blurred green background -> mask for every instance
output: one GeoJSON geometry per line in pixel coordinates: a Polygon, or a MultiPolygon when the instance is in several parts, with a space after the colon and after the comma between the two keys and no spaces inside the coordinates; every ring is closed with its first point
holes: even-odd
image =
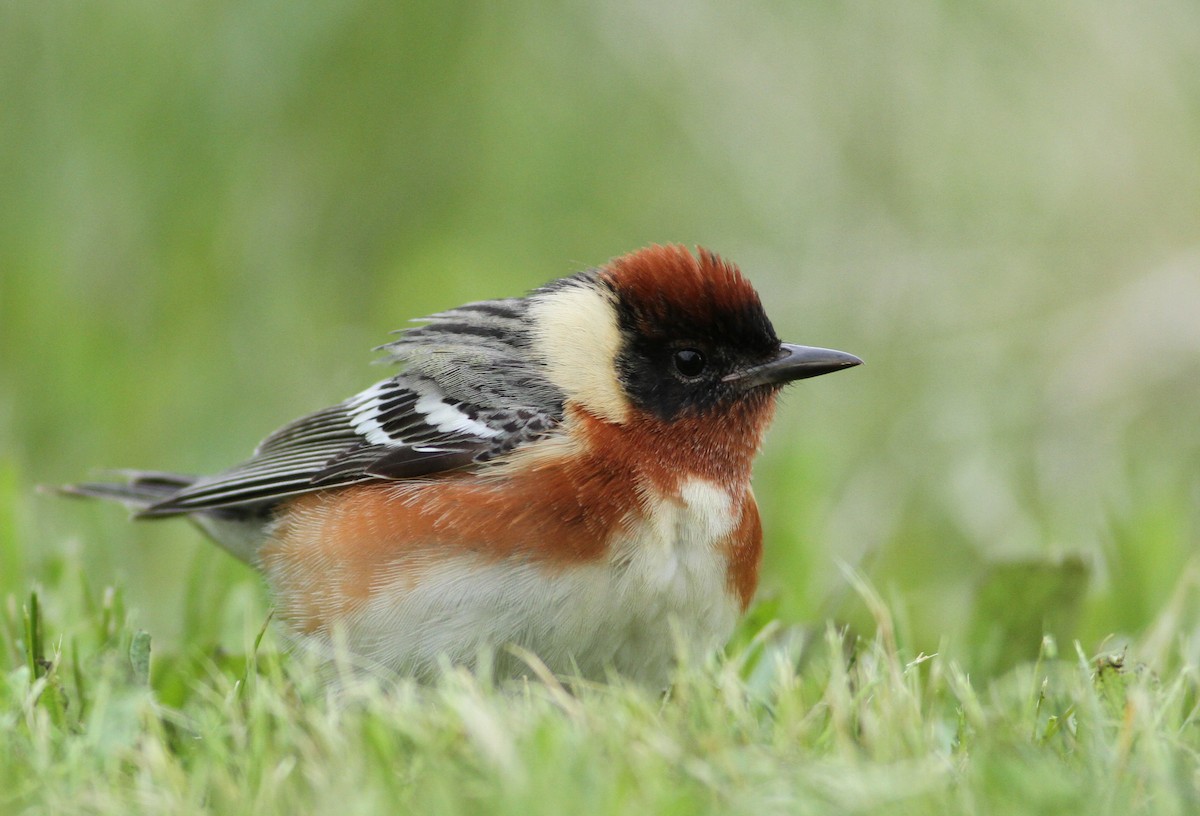
{"type": "Polygon", "coordinates": [[[239,643],[260,625],[266,599],[257,577],[177,522],[127,526],[120,509],[37,495],[34,486],[83,479],[108,466],[209,472],[237,461],[277,425],[347,396],[382,376],[369,350],[408,319],[472,299],[509,295],[654,241],[705,245],[738,262],[757,285],[784,339],[851,350],[869,363],[853,372],[800,384],[788,393],[755,473],[768,541],[761,597],[785,620],[867,620],[838,563],[857,565],[895,605],[910,648],[931,651],[947,640],[984,672],[1036,650],[1042,626],[1098,649],[1105,637],[1144,634],[1164,609],[1198,622],[1193,558],[1200,530],[1200,9],[1187,0],[1151,4],[1006,2],[444,3],[18,0],[0,8],[0,592],[17,596],[80,571],[94,587],[119,582],[158,644],[239,643]]]}

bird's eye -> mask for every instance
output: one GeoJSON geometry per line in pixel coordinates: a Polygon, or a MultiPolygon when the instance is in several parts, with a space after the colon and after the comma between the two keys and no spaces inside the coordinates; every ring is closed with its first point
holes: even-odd
{"type": "Polygon", "coordinates": [[[694,349],[681,349],[674,353],[673,361],[676,369],[682,376],[691,378],[696,377],[704,372],[706,365],[706,360],[703,353],[694,349]]]}

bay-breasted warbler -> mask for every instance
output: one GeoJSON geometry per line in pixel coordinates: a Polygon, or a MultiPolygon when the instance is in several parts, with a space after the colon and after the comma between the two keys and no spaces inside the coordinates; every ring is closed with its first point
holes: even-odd
{"type": "Polygon", "coordinates": [[[63,488],[69,493],[123,500],[142,518],[187,516],[233,555],[263,571],[286,629],[295,642],[332,653],[335,640],[366,665],[428,680],[443,663],[471,666],[490,649],[497,673],[512,677],[528,669],[510,645],[534,654],[553,672],[597,679],[612,671],[652,685],[667,681],[678,639],[696,654],[721,647],[756,590],[762,543],[760,519],[750,484],[751,467],[783,384],[855,366],[862,361],[844,352],[780,343],[754,289],[735,266],[704,250],[655,245],[548,284],[523,297],[476,302],[430,316],[381,349],[402,367],[401,372],[330,408],[303,417],[266,438],[247,461],[212,477],[129,471],[123,483],[86,483],[63,488]]]}

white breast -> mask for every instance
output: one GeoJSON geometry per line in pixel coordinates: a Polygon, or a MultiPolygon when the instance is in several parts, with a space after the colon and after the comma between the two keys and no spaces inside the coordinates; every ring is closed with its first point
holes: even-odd
{"type": "Polygon", "coordinates": [[[732,632],[740,605],[728,586],[725,540],[739,523],[730,494],[709,482],[690,481],[676,498],[659,500],[640,523],[615,545],[606,561],[567,567],[514,558],[496,562],[476,555],[410,557],[381,578],[369,600],[343,623],[349,649],[370,663],[426,679],[435,675],[441,660],[473,667],[482,653],[494,652],[497,673],[512,676],[526,673],[524,664],[503,649],[511,643],[533,652],[555,673],[603,679],[608,668],[647,684],[665,684],[678,648],[698,656],[719,648],[732,632]]]}

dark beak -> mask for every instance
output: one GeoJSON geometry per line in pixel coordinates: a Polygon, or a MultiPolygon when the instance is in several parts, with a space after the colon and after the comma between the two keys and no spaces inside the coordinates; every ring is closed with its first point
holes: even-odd
{"type": "Polygon", "coordinates": [[[779,385],[796,380],[814,377],[862,364],[862,360],[856,356],[835,350],[782,343],[777,355],[773,360],[730,374],[723,378],[725,382],[735,382],[747,388],[763,385],[779,385]]]}

